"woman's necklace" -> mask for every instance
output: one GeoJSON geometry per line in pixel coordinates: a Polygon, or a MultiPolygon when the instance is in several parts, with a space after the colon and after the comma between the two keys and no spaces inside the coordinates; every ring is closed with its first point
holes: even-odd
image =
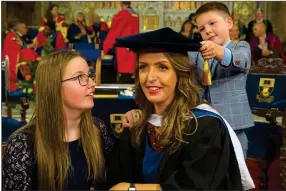
{"type": "Polygon", "coordinates": [[[157,152],[161,152],[167,147],[160,145],[160,134],[156,132],[156,126],[153,125],[149,123],[147,125],[147,131],[150,143],[152,148],[157,152]]]}

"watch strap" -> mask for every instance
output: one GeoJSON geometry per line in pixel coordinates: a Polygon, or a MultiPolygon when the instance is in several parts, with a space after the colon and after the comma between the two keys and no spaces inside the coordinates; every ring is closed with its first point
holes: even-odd
{"type": "Polygon", "coordinates": [[[129,185],[128,191],[136,191],[136,188],[134,183],[130,183],[130,187],[129,185]]]}

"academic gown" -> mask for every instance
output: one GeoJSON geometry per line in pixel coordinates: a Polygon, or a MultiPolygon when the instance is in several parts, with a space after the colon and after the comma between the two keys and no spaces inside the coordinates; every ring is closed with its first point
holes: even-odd
{"type": "MultiPolygon", "coordinates": [[[[107,54],[113,47],[115,43],[115,39],[118,38],[126,36],[138,34],[139,32],[139,17],[132,8],[128,8],[123,10],[122,10],[115,15],[112,21],[112,24],[110,29],[103,43],[103,46],[104,54],[107,54]]],[[[117,70],[120,73],[127,74],[131,74],[135,71],[136,61],[136,54],[135,54],[131,51],[130,51],[126,48],[116,48],[116,52],[117,70]]]]}
{"type": "MultiPolygon", "coordinates": [[[[253,37],[253,26],[258,22],[255,20],[250,21],[248,24],[248,28],[247,26],[248,31],[246,41],[250,42],[253,37]]],[[[273,33],[273,29],[272,25],[270,21],[266,19],[263,19],[262,21],[266,27],[266,33],[268,34],[273,33]]]]}
{"type": "MultiPolygon", "coordinates": [[[[283,45],[282,44],[278,36],[277,36],[273,34],[267,34],[265,39],[268,45],[268,50],[270,50],[274,53],[266,58],[270,57],[275,58],[279,58],[283,59],[285,65],[286,63],[286,59],[284,55],[283,45]]],[[[252,54],[252,58],[256,63],[260,58],[264,58],[262,55],[262,50],[258,47],[259,45],[259,39],[256,37],[251,40],[250,45],[252,54]]]]}
{"type": "Polygon", "coordinates": [[[44,56],[42,53],[42,50],[44,46],[46,50],[49,49],[52,49],[49,51],[46,52],[52,52],[54,48],[55,49],[62,49],[66,48],[65,40],[64,39],[61,33],[56,31],[48,37],[45,36],[42,31],[37,34],[36,39],[38,47],[37,46],[39,54],[39,55],[44,56]],[[49,45],[48,46],[48,47],[45,46],[49,45]],[[49,47],[50,45],[50,48],[49,47]]]}
{"type": "Polygon", "coordinates": [[[18,62],[18,56],[20,52],[21,49],[20,40],[16,33],[14,32],[8,32],[5,37],[4,40],[3,45],[2,56],[2,60],[6,59],[5,58],[5,55],[8,55],[9,59],[9,63],[10,81],[10,91],[14,91],[18,88],[16,84],[17,79],[17,75],[16,66],[18,62]]]}
{"type": "Polygon", "coordinates": [[[10,91],[14,91],[18,90],[17,77],[18,71],[21,66],[27,64],[24,62],[29,61],[33,61],[37,58],[37,54],[34,50],[29,48],[25,48],[21,49],[21,45],[20,42],[21,40],[18,35],[14,32],[8,32],[5,37],[3,45],[2,56],[2,60],[5,60],[5,55],[7,55],[9,59],[9,89],[10,91]]]}
{"type": "MultiPolygon", "coordinates": [[[[190,143],[185,143],[175,152],[171,154],[169,148],[165,149],[155,173],[155,177],[152,182],[146,182],[146,177],[144,178],[143,164],[146,159],[146,138],[139,146],[132,144],[129,129],[125,128],[118,143],[107,162],[107,180],[111,186],[121,182],[148,183],[154,183],[159,184],[163,190],[176,190],[180,189],[185,190],[199,189],[208,190],[236,190],[249,189],[255,187],[249,173],[247,177],[240,168],[241,164],[238,161],[231,137],[229,133],[229,129],[221,118],[214,115],[210,115],[210,111],[195,109],[193,111],[197,118],[198,126],[196,133],[193,135],[185,135],[184,140],[190,143]],[[245,179],[249,179],[250,185],[245,185],[245,179]]],[[[195,125],[195,120],[191,120],[189,126],[192,131],[195,125]]],[[[147,132],[144,130],[143,137],[147,137],[147,132]]],[[[241,153],[242,156],[242,151],[240,147],[241,153]]]]}
{"type": "MultiPolygon", "coordinates": [[[[80,28],[75,24],[74,23],[70,25],[68,29],[68,33],[67,37],[68,37],[70,43],[75,43],[79,42],[84,43],[89,43],[88,36],[86,35],[82,35],[81,32],[80,28]]],[[[91,34],[93,32],[89,30],[88,30],[87,26],[86,28],[87,34],[91,34]]]]}
{"type": "MultiPolygon", "coordinates": [[[[67,29],[68,27],[66,23],[65,24],[65,20],[64,16],[58,16],[56,21],[55,24],[56,30],[62,33],[63,38],[64,36],[65,42],[68,42],[67,35],[67,29]]],[[[45,26],[45,24],[47,21],[47,19],[43,17],[44,18],[41,18],[40,22],[40,26],[39,31],[43,31],[45,26]]]]}
{"type": "Polygon", "coordinates": [[[93,38],[93,42],[98,43],[102,43],[105,39],[109,30],[108,27],[107,23],[103,22],[98,22],[100,23],[96,23],[87,27],[89,31],[94,32],[95,32],[95,37],[93,37],[97,39],[96,40],[95,42],[93,38]]]}

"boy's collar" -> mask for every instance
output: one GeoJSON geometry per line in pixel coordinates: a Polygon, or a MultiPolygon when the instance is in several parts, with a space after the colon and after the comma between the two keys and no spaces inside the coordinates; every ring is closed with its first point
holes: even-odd
{"type": "Polygon", "coordinates": [[[223,45],[223,47],[225,47],[233,40],[229,40],[228,42],[223,45]]]}

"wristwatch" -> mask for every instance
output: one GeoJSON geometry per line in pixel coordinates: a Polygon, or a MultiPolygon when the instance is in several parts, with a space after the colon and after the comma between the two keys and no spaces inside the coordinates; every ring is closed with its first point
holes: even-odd
{"type": "Polygon", "coordinates": [[[136,191],[136,188],[134,183],[130,183],[130,187],[129,185],[128,191],[136,191]]]}

